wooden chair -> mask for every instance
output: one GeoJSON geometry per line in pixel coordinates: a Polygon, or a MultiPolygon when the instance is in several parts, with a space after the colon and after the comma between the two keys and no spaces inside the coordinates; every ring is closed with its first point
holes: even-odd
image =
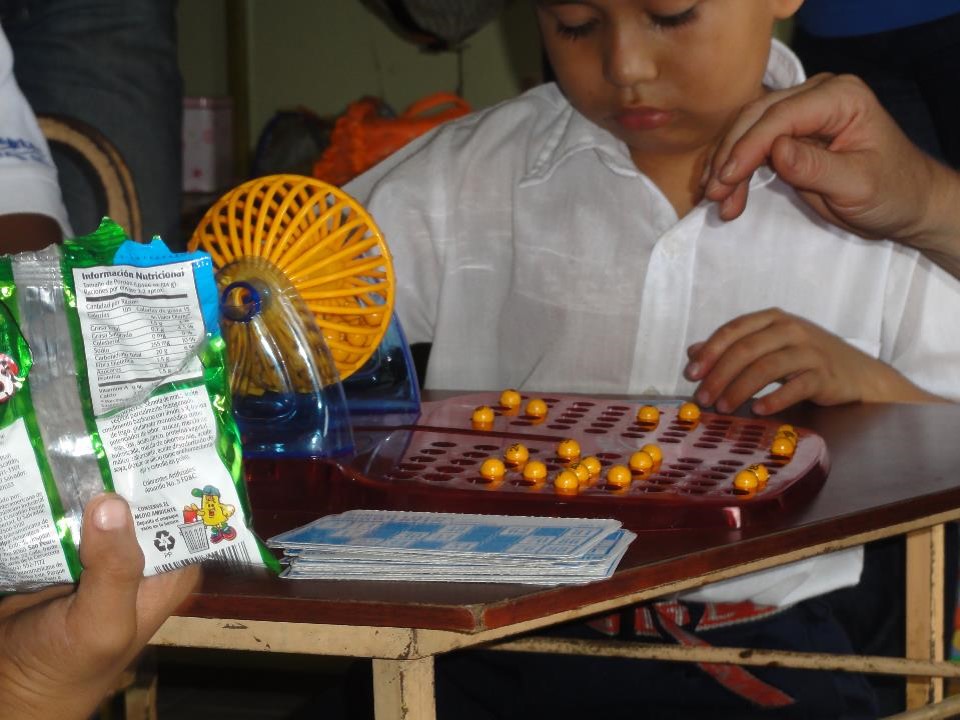
{"type": "Polygon", "coordinates": [[[72,157],[83,170],[98,201],[100,215],[107,215],[124,228],[130,237],[136,240],[142,240],[142,221],[138,197],[131,173],[118,150],[106,137],[93,127],[75,119],[63,116],[41,115],[37,118],[41,129],[50,145],[57,146],[72,157]]]}

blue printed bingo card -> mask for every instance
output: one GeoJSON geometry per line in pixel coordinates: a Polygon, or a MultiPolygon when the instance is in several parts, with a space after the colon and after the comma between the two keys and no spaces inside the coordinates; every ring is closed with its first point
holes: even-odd
{"type": "Polygon", "coordinates": [[[621,528],[619,521],[364,510],[357,510],[319,520],[271,539],[268,544],[284,550],[282,577],[294,579],[347,579],[409,581],[512,583],[544,585],[579,584],[610,577],[636,535],[621,528]]]}
{"type": "Polygon", "coordinates": [[[610,519],[578,519],[368,510],[355,510],[320,519],[272,538],[268,545],[278,548],[348,548],[356,552],[363,548],[378,552],[481,556],[490,555],[505,558],[515,557],[526,559],[572,559],[581,557],[612,532],[620,528],[620,522],[610,519]]]}

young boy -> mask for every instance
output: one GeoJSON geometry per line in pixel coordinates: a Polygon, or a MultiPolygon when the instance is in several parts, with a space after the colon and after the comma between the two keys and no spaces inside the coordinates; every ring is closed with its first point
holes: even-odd
{"type": "MultiPolygon", "coordinates": [[[[699,402],[727,413],[752,397],[752,410],[765,415],[806,399],[826,405],[854,401],[930,401],[960,389],[960,334],[940,332],[950,314],[960,311],[960,285],[903,246],[863,240],[823,223],[770,171],[758,173],[750,186],[751,202],[738,222],[723,223],[702,196],[700,177],[713,146],[739,111],[766,91],[803,82],[803,70],[790,51],[770,39],[774,21],[789,17],[803,0],[537,0],[542,39],[558,81],[423,136],[345,188],[369,209],[391,245],[398,281],[397,310],[411,342],[433,342],[426,387],[635,394],[693,394],[699,402]]],[[[528,673],[492,673],[515,684],[506,692],[478,689],[478,702],[498,705],[482,718],[524,713],[552,702],[550,712],[565,718],[584,711],[635,716],[642,701],[744,718],[752,707],[783,708],[777,717],[870,717],[876,713],[868,688],[858,677],[755,670],[720,688],[697,670],[613,661],[542,660],[540,673],[523,657],[528,673]],[[576,674],[574,685],[551,673],[564,668],[576,674]]],[[[850,645],[818,596],[858,582],[863,564],[860,547],[699,590],[685,599],[723,603],[738,625],[715,623],[701,635],[716,644],[838,650],[850,645]]],[[[718,608],[690,603],[635,615],[618,632],[637,636],[653,628],[675,638],[674,627],[703,631],[718,608]]]]}

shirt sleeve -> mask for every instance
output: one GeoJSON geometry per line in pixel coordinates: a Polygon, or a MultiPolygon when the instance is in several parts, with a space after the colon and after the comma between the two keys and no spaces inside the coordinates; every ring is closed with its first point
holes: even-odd
{"type": "Polygon", "coordinates": [[[446,184],[442,178],[448,164],[441,159],[453,157],[448,137],[437,128],[415,140],[344,186],[343,190],[357,200],[368,212],[383,234],[393,260],[396,282],[396,297],[395,310],[408,341],[412,343],[433,342],[439,301],[444,275],[444,240],[450,236],[448,204],[444,191],[446,184]]]}
{"type": "Polygon", "coordinates": [[[57,171],[48,147],[33,112],[19,88],[14,77],[12,52],[6,37],[0,28],[0,214],[31,213],[46,215],[56,220],[66,236],[72,235],[57,179],[57,171]]]}

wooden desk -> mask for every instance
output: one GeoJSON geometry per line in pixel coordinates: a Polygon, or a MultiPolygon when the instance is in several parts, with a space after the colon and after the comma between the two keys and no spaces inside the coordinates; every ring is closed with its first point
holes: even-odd
{"type": "MultiPolygon", "coordinates": [[[[803,409],[784,416],[786,421],[816,430],[827,441],[833,463],[826,484],[811,502],[772,525],[738,530],[656,531],[656,542],[635,541],[612,579],[587,585],[545,589],[505,585],[304,581],[285,581],[263,572],[228,574],[208,572],[201,588],[155,636],[154,644],[373,658],[377,718],[433,718],[433,657],[452,650],[507,639],[528,631],[603,612],[709,582],[897,534],[908,535],[908,656],[919,661],[908,669],[917,675],[956,675],[942,660],[943,523],[960,517],[960,406],[945,405],[878,405],[803,409]]],[[[258,478],[250,484],[256,526],[262,537],[307,521],[324,512],[311,498],[321,497],[322,478],[258,478]]],[[[916,677],[908,681],[911,707],[941,699],[942,679],[916,677]]]]}

